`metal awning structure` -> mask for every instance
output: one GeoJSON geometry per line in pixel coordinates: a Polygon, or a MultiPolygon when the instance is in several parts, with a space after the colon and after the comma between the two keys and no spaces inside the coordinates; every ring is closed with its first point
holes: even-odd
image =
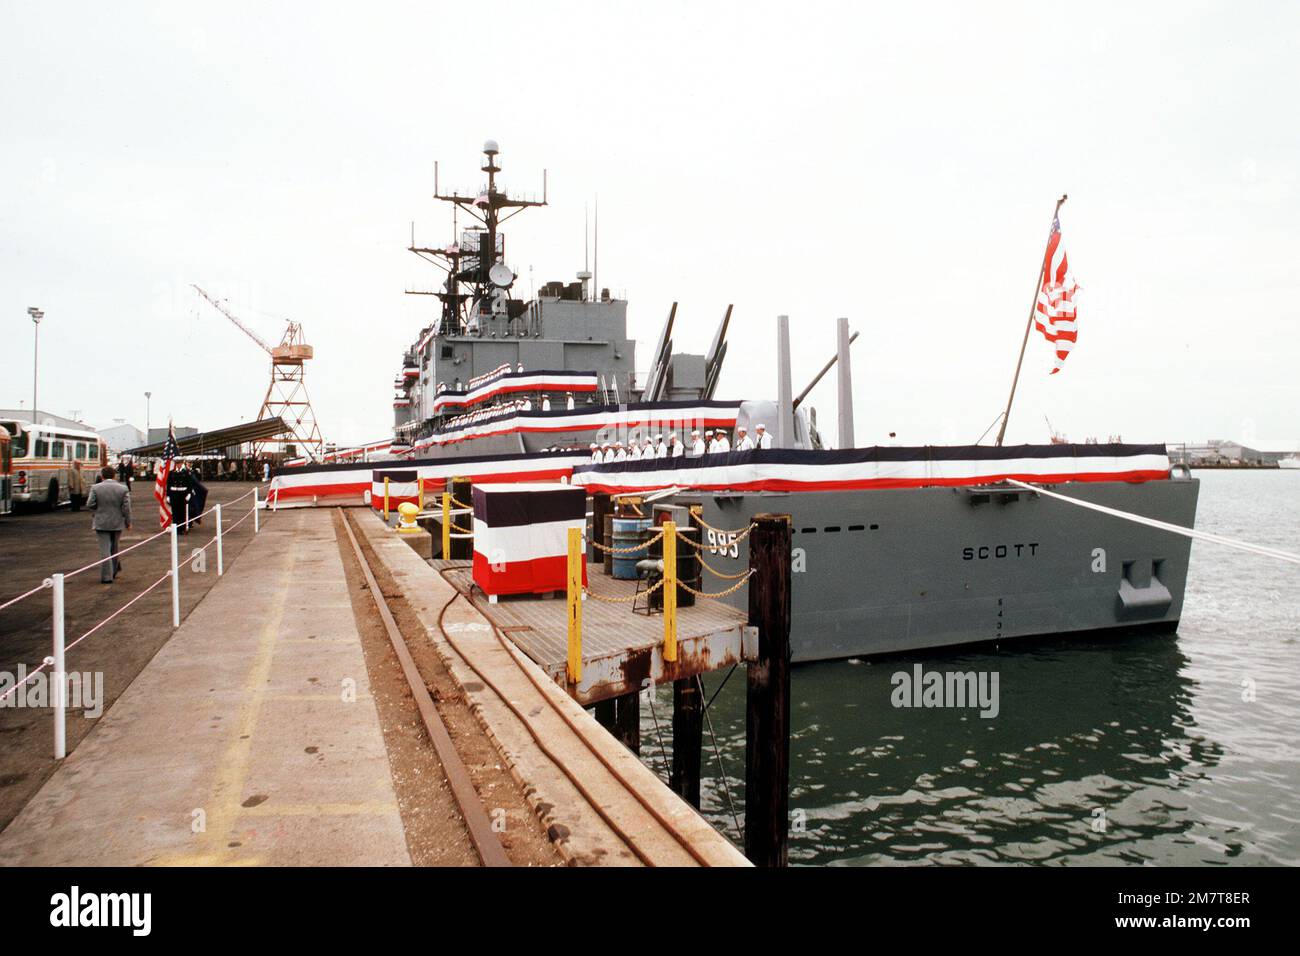
{"type": "MultiPolygon", "coordinates": [[[[176,439],[179,454],[185,456],[223,450],[229,447],[291,434],[291,429],[279,416],[255,421],[176,439]]],[[[145,457],[162,455],[165,440],[129,449],[124,454],[145,457]]]]}

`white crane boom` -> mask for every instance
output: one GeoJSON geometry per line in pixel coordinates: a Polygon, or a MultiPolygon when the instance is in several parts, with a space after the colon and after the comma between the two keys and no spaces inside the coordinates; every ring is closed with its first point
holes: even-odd
{"type": "Polygon", "coordinates": [[[265,351],[269,354],[274,354],[271,346],[218,301],[197,285],[191,285],[199,294],[253,340],[265,351]]]}

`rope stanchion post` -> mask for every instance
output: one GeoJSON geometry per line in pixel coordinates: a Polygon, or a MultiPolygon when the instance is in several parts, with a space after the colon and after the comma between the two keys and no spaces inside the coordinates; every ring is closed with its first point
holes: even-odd
{"type": "Polygon", "coordinates": [[[65,620],[64,597],[64,574],[58,573],[52,575],[52,667],[51,682],[53,691],[51,698],[54,710],[54,758],[61,761],[66,755],[66,696],[67,684],[65,670],[65,620]]]}
{"type": "Polygon", "coordinates": [[[663,590],[662,597],[664,624],[664,633],[663,656],[665,662],[676,662],[678,658],[677,635],[677,577],[676,524],[672,521],[666,521],[663,526],[662,552],[663,572],[663,590]]]}
{"type": "Polygon", "coordinates": [[[570,685],[578,685],[582,676],[582,530],[578,528],[569,528],[567,535],[567,585],[566,589],[568,630],[566,676],[570,685]]]}
{"type": "Polygon", "coordinates": [[[258,490],[255,486],[252,493],[253,495],[253,503],[252,510],[254,521],[254,533],[257,534],[260,530],[260,522],[258,512],[258,490]]]}
{"type": "Polygon", "coordinates": [[[215,505],[215,515],[216,533],[215,538],[216,542],[217,572],[218,577],[224,576],[224,566],[222,516],[222,505],[219,503],[215,505]]]}
{"type": "Polygon", "coordinates": [[[443,491],[442,496],[441,551],[442,560],[451,560],[451,496],[450,492],[443,491]]]}
{"type": "Polygon", "coordinates": [[[756,514],[749,544],[751,575],[749,579],[748,623],[758,629],[758,655],[747,667],[745,816],[744,853],[756,866],[783,867],[787,863],[789,811],[791,566],[792,536],[790,515],[756,514]]]}
{"type": "Polygon", "coordinates": [[[179,628],[180,624],[179,577],[179,562],[177,526],[173,523],[169,526],[170,538],[172,608],[173,629],[179,628]]]}

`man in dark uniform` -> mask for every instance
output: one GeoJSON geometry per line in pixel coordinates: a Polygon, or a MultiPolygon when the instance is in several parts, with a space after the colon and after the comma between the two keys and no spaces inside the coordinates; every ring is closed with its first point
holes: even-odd
{"type": "Polygon", "coordinates": [[[192,495],[192,479],[189,471],[183,462],[176,462],[168,477],[167,492],[173,522],[177,527],[177,534],[187,534],[189,529],[187,509],[192,495]]]}
{"type": "Polygon", "coordinates": [[[208,490],[205,484],[201,481],[198,469],[190,470],[192,493],[192,497],[190,501],[190,511],[195,520],[195,524],[202,524],[202,516],[206,510],[206,501],[208,494],[208,490]]]}

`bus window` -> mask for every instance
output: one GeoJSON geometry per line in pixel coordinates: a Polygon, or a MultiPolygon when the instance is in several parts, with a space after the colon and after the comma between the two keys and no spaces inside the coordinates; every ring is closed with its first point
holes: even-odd
{"type": "Polygon", "coordinates": [[[10,449],[12,457],[20,459],[27,457],[28,439],[27,432],[16,427],[10,430],[11,438],[11,442],[10,449]]]}
{"type": "Polygon", "coordinates": [[[35,450],[34,457],[41,458],[49,457],[49,444],[47,439],[43,438],[37,437],[34,443],[35,450]]]}
{"type": "Polygon", "coordinates": [[[84,459],[87,457],[86,452],[86,442],[76,442],[74,457],[78,459],[84,459]]]}
{"type": "Polygon", "coordinates": [[[64,442],[59,439],[55,439],[53,442],[51,458],[62,459],[65,457],[64,442]]]}
{"type": "Polygon", "coordinates": [[[84,457],[88,460],[98,460],[99,456],[98,442],[89,442],[87,445],[87,451],[84,457]]]}

